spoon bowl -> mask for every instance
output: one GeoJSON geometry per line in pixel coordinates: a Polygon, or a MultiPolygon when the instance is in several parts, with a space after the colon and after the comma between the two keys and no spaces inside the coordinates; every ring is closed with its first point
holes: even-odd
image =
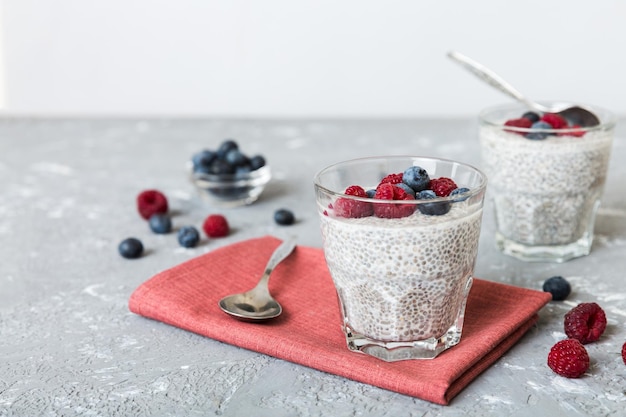
{"type": "Polygon", "coordinates": [[[568,104],[566,103],[558,104],[548,107],[527,98],[511,85],[495,73],[484,66],[466,56],[454,51],[448,52],[448,57],[461,65],[482,80],[486,82],[493,87],[526,105],[529,109],[543,113],[553,113],[558,114],[565,118],[569,123],[577,125],[581,127],[590,127],[599,125],[601,120],[591,111],[583,106],[568,104]]]}
{"type": "Polygon", "coordinates": [[[270,258],[263,274],[256,286],[247,292],[230,295],[223,298],[219,301],[219,307],[226,313],[238,319],[246,321],[257,321],[266,320],[278,317],[282,312],[282,306],[270,295],[268,287],[269,279],[272,272],[278,264],[288,257],[296,246],[295,238],[291,238],[284,241],[274,252],[270,258]]]}

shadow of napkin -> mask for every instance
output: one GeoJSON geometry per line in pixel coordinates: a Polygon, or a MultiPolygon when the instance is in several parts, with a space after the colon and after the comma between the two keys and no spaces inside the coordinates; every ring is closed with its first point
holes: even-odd
{"type": "Polygon", "coordinates": [[[282,241],[267,235],[220,248],[159,273],[139,286],[130,297],[129,308],[134,313],[220,341],[403,394],[445,405],[477,376],[519,340],[538,319],[537,313],[552,297],[547,293],[476,279],[469,295],[462,339],[459,344],[431,360],[412,360],[388,363],[364,354],[349,351],[340,325],[341,319],[335,290],[321,249],[300,246],[276,268],[270,281],[270,291],[284,307],[283,316],[264,323],[240,322],[222,312],[218,305],[219,299],[228,294],[245,291],[253,287],[262,274],[271,254],[282,241]]]}

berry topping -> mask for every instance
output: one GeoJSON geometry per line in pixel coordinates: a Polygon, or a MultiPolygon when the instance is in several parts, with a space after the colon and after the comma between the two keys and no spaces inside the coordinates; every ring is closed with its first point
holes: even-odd
{"type": "Polygon", "coordinates": [[[522,118],[525,118],[531,121],[531,123],[534,123],[540,120],[540,115],[535,112],[529,111],[522,115],[522,118]]]}
{"type": "Polygon", "coordinates": [[[566,120],[561,116],[557,114],[551,113],[545,113],[539,120],[547,123],[554,129],[558,129],[567,128],[568,124],[566,120]]]}
{"type": "MultiPolygon", "coordinates": [[[[527,118],[521,117],[523,118],[513,119],[507,120],[504,125],[506,126],[519,128],[523,128],[525,129],[530,128],[533,123],[532,121],[527,118]]],[[[517,133],[524,135],[526,133],[524,132],[518,132],[513,130],[507,129],[505,129],[505,131],[517,133]]]]}
{"type": "Polygon", "coordinates": [[[121,256],[128,259],[134,259],[138,258],[142,255],[144,248],[142,243],[139,239],[131,237],[123,240],[118,247],[118,251],[121,256]]]}
{"type": "Polygon", "coordinates": [[[295,223],[295,217],[292,211],[291,211],[287,209],[280,209],[275,211],[274,216],[274,220],[277,224],[282,225],[291,225],[295,223]]]}
{"type": "Polygon", "coordinates": [[[571,287],[568,281],[561,276],[553,276],[544,281],[543,286],[543,291],[551,293],[553,301],[560,301],[565,300],[571,291],[571,287]]]}
{"type": "Polygon", "coordinates": [[[147,220],[154,214],[163,214],[168,212],[168,201],[164,194],[157,190],[146,190],[137,195],[137,209],[142,218],[147,220]]]}
{"type": "MultiPolygon", "coordinates": [[[[428,215],[443,215],[449,212],[451,207],[450,202],[446,201],[439,201],[441,202],[423,203],[418,206],[419,211],[423,214],[428,215]]],[[[417,195],[417,200],[427,200],[436,199],[437,197],[434,191],[430,190],[422,190],[417,195]]]]}
{"type": "Polygon", "coordinates": [[[605,330],[607,322],[605,313],[599,305],[593,302],[591,303],[581,303],[565,314],[564,328],[566,334],[569,338],[578,339],[583,345],[598,340],[605,330]]]}
{"type": "Polygon", "coordinates": [[[416,193],[423,190],[428,188],[430,182],[430,178],[426,170],[418,166],[412,166],[407,168],[403,173],[402,181],[414,190],[416,193]]]}
{"type": "MultiPolygon", "coordinates": [[[[543,131],[537,131],[535,132],[530,132],[525,135],[526,138],[533,140],[542,140],[546,138],[550,133],[543,131]]],[[[531,129],[538,130],[553,130],[552,126],[548,123],[543,121],[539,121],[532,124],[531,129]]]]}
{"type": "Polygon", "coordinates": [[[547,364],[553,371],[559,375],[570,378],[577,378],[583,375],[589,367],[589,356],[584,346],[577,339],[568,339],[557,342],[551,349],[548,355],[547,364]]]}
{"type": "MultiPolygon", "coordinates": [[[[398,218],[410,216],[415,210],[415,204],[395,204],[375,203],[373,209],[374,213],[377,217],[384,218],[398,218]]],[[[415,200],[411,195],[406,193],[404,190],[389,183],[382,183],[377,188],[374,198],[382,200],[415,200]]]]}
{"type": "Polygon", "coordinates": [[[204,231],[207,236],[213,238],[224,237],[228,235],[229,231],[229,227],[228,223],[226,219],[223,215],[216,214],[212,215],[209,215],[205,220],[202,227],[204,231]]]}
{"type": "Polygon", "coordinates": [[[416,194],[416,192],[410,187],[406,184],[402,182],[398,183],[393,185],[397,187],[398,187],[405,191],[408,194],[415,198],[416,194]]]}
{"type": "MultiPolygon", "coordinates": [[[[362,201],[354,200],[346,198],[338,198],[334,206],[335,214],[340,217],[353,218],[358,218],[371,216],[373,213],[373,208],[371,203],[362,201]]],[[[368,198],[366,191],[361,187],[356,185],[352,185],[345,190],[344,194],[364,198],[368,198]]]]}
{"type": "Polygon", "coordinates": [[[393,174],[389,174],[383,178],[380,182],[380,184],[387,183],[394,184],[398,184],[402,182],[403,180],[403,174],[401,173],[397,173],[393,174]]]}
{"type": "Polygon", "coordinates": [[[429,188],[439,197],[445,197],[449,196],[452,191],[458,188],[456,184],[452,179],[445,177],[439,177],[441,178],[431,179],[429,188]]]}
{"type": "Polygon", "coordinates": [[[172,223],[170,217],[166,214],[153,214],[149,219],[149,226],[152,232],[159,234],[166,234],[170,232],[172,228],[172,223]]]}
{"type": "Polygon", "coordinates": [[[469,197],[462,195],[470,191],[469,188],[464,187],[460,187],[453,190],[450,194],[450,196],[456,196],[458,195],[462,197],[456,198],[454,200],[455,202],[459,202],[464,201],[469,197]]]}
{"type": "Polygon", "coordinates": [[[200,237],[198,230],[193,226],[184,226],[179,229],[177,235],[177,239],[179,243],[182,247],[189,248],[195,247],[199,243],[200,237]]]}

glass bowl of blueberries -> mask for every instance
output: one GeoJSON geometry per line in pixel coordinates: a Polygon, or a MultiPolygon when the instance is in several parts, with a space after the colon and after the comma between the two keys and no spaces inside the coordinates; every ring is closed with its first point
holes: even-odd
{"type": "Polygon", "coordinates": [[[237,142],[232,139],[225,139],[217,149],[205,149],[195,153],[192,157],[189,170],[191,181],[195,186],[203,199],[213,205],[224,207],[233,207],[251,204],[258,199],[271,177],[270,167],[266,163],[265,158],[261,155],[248,156],[240,148],[237,142]]]}

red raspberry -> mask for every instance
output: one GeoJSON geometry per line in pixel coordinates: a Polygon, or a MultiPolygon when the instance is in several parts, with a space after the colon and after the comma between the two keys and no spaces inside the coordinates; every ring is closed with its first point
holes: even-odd
{"type": "MultiPolygon", "coordinates": [[[[504,125],[506,126],[522,128],[530,128],[532,125],[532,121],[526,118],[520,118],[516,119],[511,119],[506,121],[504,125]]],[[[520,134],[524,136],[525,132],[516,131],[509,129],[504,129],[505,131],[520,134]]]]}
{"type": "MultiPolygon", "coordinates": [[[[344,198],[338,198],[334,205],[335,214],[340,217],[353,218],[358,218],[371,216],[373,213],[372,203],[344,198]]],[[[367,198],[366,191],[361,187],[356,185],[352,185],[345,190],[344,194],[359,197],[367,198]]]]}
{"type": "Polygon", "coordinates": [[[137,209],[142,218],[147,220],[154,214],[164,214],[168,212],[168,201],[164,194],[157,190],[144,190],[137,197],[137,209]]]}
{"type": "Polygon", "coordinates": [[[624,343],[624,345],[622,347],[621,355],[624,362],[626,365],[626,343],[624,343]]]}
{"type": "Polygon", "coordinates": [[[456,184],[452,179],[445,177],[439,177],[441,178],[431,179],[430,181],[429,188],[434,191],[436,195],[440,197],[444,197],[449,196],[454,189],[458,188],[456,184]]]}
{"type": "Polygon", "coordinates": [[[577,339],[567,339],[558,342],[552,347],[548,355],[547,364],[554,372],[562,376],[570,378],[578,378],[586,372],[590,363],[589,356],[584,346],[577,339]]]}
{"type": "Polygon", "coordinates": [[[573,125],[566,128],[569,129],[580,129],[582,130],[575,131],[558,133],[557,135],[560,136],[567,136],[580,137],[584,136],[586,132],[584,131],[580,125],[576,124],[573,125]]]}
{"type": "MultiPolygon", "coordinates": [[[[373,203],[373,211],[376,216],[382,218],[398,218],[410,216],[415,211],[416,205],[414,204],[395,204],[373,203]]],[[[414,197],[406,193],[404,190],[389,183],[382,183],[377,188],[374,198],[384,200],[414,200],[414,197]]]]}
{"type": "Polygon", "coordinates": [[[210,215],[205,219],[202,227],[205,233],[209,237],[214,238],[227,236],[229,232],[229,226],[227,221],[225,217],[218,214],[210,215]]]}
{"type": "Polygon", "coordinates": [[[386,183],[395,184],[401,183],[403,178],[403,173],[399,173],[395,174],[389,174],[383,178],[380,182],[380,184],[386,183]]]}
{"type": "Polygon", "coordinates": [[[568,124],[566,120],[561,116],[557,114],[549,113],[545,113],[540,119],[540,121],[543,121],[549,124],[554,128],[552,129],[560,129],[567,128],[568,124]]]}
{"type": "Polygon", "coordinates": [[[569,338],[578,339],[583,345],[598,340],[605,330],[607,323],[605,313],[599,305],[595,303],[581,303],[565,314],[564,328],[566,334],[569,338]]]}

